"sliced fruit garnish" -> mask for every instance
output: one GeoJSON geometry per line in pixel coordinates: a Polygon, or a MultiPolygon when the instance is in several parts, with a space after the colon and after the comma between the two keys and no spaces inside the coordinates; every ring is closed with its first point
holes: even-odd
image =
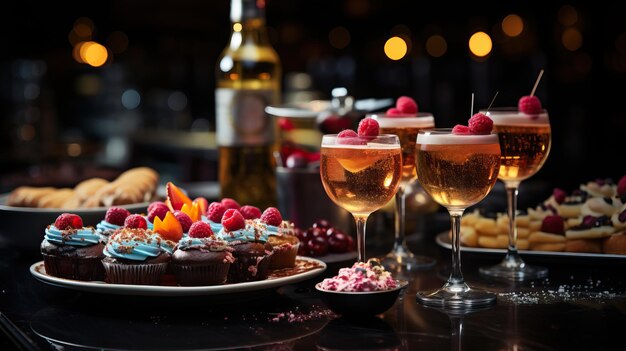
{"type": "Polygon", "coordinates": [[[200,211],[201,214],[205,214],[208,208],[209,203],[207,199],[203,197],[198,197],[193,200],[194,205],[196,203],[197,203],[199,207],[200,211]]]}
{"type": "Polygon", "coordinates": [[[183,235],[183,231],[182,226],[175,217],[172,212],[167,212],[164,219],[162,220],[155,216],[154,223],[154,231],[159,234],[165,239],[177,242],[181,239],[183,235]]]}
{"type": "Polygon", "coordinates": [[[191,205],[185,204],[184,203],[180,211],[188,215],[194,223],[195,222],[201,220],[201,213],[200,204],[198,203],[192,203],[191,205]]]}
{"type": "Polygon", "coordinates": [[[338,162],[342,165],[342,167],[352,173],[357,173],[371,166],[382,157],[376,157],[378,158],[370,157],[366,157],[362,158],[337,158],[338,162]]]}
{"type": "Polygon", "coordinates": [[[166,183],[166,191],[168,203],[172,212],[176,210],[181,210],[183,204],[191,205],[192,201],[183,191],[171,182],[166,183]]]}

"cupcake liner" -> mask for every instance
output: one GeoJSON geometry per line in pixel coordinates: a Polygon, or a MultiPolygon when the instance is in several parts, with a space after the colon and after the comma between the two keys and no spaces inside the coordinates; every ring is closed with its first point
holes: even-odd
{"type": "Polygon", "coordinates": [[[269,256],[262,256],[262,259],[257,263],[257,256],[250,256],[244,257],[235,255],[236,261],[229,267],[227,282],[230,283],[234,283],[263,280],[268,278],[270,258],[269,256]]]}
{"type": "Polygon", "coordinates": [[[176,278],[177,283],[182,286],[193,286],[220,285],[226,283],[228,271],[231,265],[230,263],[212,263],[214,264],[198,265],[186,265],[170,264],[169,267],[176,278]]]}
{"type": "Polygon", "coordinates": [[[299,244],[295,244],[288,248],[281,247],[279,248],[275,248],[270,258],[270,262],[269,269],[276,269],[291,268],[295,266],[296,258],[298,250],[299,244]]]}
{"type": "Polygon", "coordinates": [[[100,281],[104,280],[104,269],[100,257],[66,257],[43,254],[43,258],[46,274],[61,278],[85,281],[100,281]]]}
{"type": "Polygon", "coordinates": [[[102,261],[105,271],[105,280],[107,283],[120,284],[151,285],[159,285],[161,276],[165,273],[169,262],[159,263],[150,263],[124,264],[102,261]]]}

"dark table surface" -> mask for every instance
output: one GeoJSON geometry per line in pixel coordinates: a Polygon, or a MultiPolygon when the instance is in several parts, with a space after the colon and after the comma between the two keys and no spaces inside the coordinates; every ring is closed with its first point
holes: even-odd
{"type": "MultiPolygon", "coordinates": [[[[440,287],[448,277],[451,252],[435,243],[433,235],[447,229],[446,215],[434,215],[427,223],[425,236],[409,235],[409,247],[416,253],[435,257],[438,262],[435,268],[402,275],[411,282],[393,307],[381,316],[353,320],[334,315],[327,309],[313,285],[325,277],[336,275],[339,268],[351,265],[351,261],[331,263],[322,275],[303,282],[274,289],[237,294],[190,297],[149,297],[110,295],[75,291],[42,283],[31,276],[29,266],[42,258],[21,253],[9,247],[0,248],[0,312],[20,330],[32,349],[179,350],[220,349],[269,350],[520,350],[605,350],[624,349],[624,333],[626,325],[626,259],[601,260],[597,259],[526,257],[527,262],[546,265],[551,270],[548,278],[532,282],[516,283],[489,280],[478,275],[478,267],[498,262],[503,256],[490,254],[462,253],[464,276],[471,286],[491,289],[498,293],[497,306],[465,314],[453,314],[419,305],[415,300],[415,291],[440,287]]],[[[0,350],[20,349],[4,334],[0,350]]],[[[388,248],[368,247],[368,255],[384,254],[388,248]]],[[[2,331],[12,330],[3,318],[2,331]]]]}

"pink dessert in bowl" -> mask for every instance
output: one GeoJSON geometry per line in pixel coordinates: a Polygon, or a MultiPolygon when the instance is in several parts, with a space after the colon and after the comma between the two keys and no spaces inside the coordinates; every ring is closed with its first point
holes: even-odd
{"type": "Polygon", "coordinates": [[[337,276],[325,279],[316,285],[316,289],[322,293],[323,300],[333,312],[346,316],[353,316],[374,315],[382,313],[389,309],[395,302],[402,289],[406,287],[409,282],[394,279],[384,268],[377,259],[371,259],[366,262],[355,262],[353,266],[340,269],[337,276]]]}

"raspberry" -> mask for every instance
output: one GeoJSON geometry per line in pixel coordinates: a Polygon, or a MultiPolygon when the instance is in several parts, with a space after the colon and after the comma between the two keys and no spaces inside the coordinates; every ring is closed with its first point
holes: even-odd
{"type": "Polygon", "coordinates": [[[262,214],[259,208],[258,208],[254,206],[246,205],[241,207],[239,211],[243,216],[246,219],[255,219],[260,218],[262,214]]]}
{"type": "Polygon", "coordinates": [[[207,210],[207,218],[213,222],[218,223],[220,223],[224,214],[227,209],[222,203],[218,202],[212,202],[209,206],[207,210]]]}
{"type": "Polygon", "coordinates": [[[591,215],[587,215],[583,217],[583,222],[579,225],[585,228],[592,228],[596,224],[597,218],[591,215]]]}
{"type": "Polygon", "coordinates": [[[330,134],[337,133],[342,130],[351,127],[352,123],[351,119],[346,116],[331,115],[325,118],[324,118],[319,127],[321,131],[325,134],[330,134]]]}
{"type": "Polygon", "coordinates": [[[153,212],[152,211],[156,208],[164,208],[169,211],[169,207],[163,202],[159,201],[155,201],[150,204],[147,209],[147,213],[153,212]]]}
{"type": "Polygon", "coordinates": [[[204,222],[200,221],[193,223],[189,229],[188,234],[189,232],[189,237],[196,238],[204,238],[213,236],[214,233],[212,231],[210,225],[204,222]]]}
{"type": "Polygon", "coordinates": [[[169,208],[166,204],[161,202],[162,203],[155,203],[159,205],[154,205],[151,210],[148,211],[148,220],[153,223],[154,222],[154,218],[157,217],[162,220],[164,219],[166,214],[169,212],[169,208]]]}
{"type": "Polygon", "coordinates": [[[132,214],[127,217],[126,218],[124,222],[124,227],[131,228],[147,229],[147,223],[146,219],[142,216],[138,214],[132,214]]]}
{"type": "Polygon", "coordinates": [[[393,116],[401,116],[405,114],[400,110],[397,108],[390,108],[386,111],[386,115],[390,117],[393,116]]]}
{"type": "Polygon", "coordinates": [[[458,134],[467,135],[471,134],[469,127],[465,126],[466,125],[456,124],[452,130],[453,135],[454,134],[458,134]]]}
{"type": "Polygon", "coordinates": [[[222,206],[223,204],[226,209],[240,209],[241,206],[240,205],[237,201],[231,198],[224,198],[221,200],[222,206]]]}
{"type": "Polygon", "coordinates": [[[284,131],[292,131],[295,127],[294,123],[289,119],[287,118],[282,117],[278,119],[278,124],[280,129],[284,131]]]}
{"type": "Polygon", "coordinates": [[[274,207],[268,207],[263,213],[261,216],[261,221],[267,224],[275,226],[279,226],[282,222],[283,220],[281,215],[278,209],[274,207]]]}
{"type": "Polygon", "coordinates": [[[415,114],[418,112],[418,108],[417,104],[414,99],[408,96],[402,96],[397,99],[396,106],[396,108],[402,112],[404,114],[415,114]]]}
{"type": "Polygon", "coordinates": [[[229,231],[234,231],[245,228],[245,220],[242,214],[238,210],[234,209],[227,209],[222,218],[221,222],[225,229],[229,231]]]}
{"type": "Polygon", "coordinates": [[[541,227],[541,231],[549,233],[560,234],[564,234],[564,223],[563,218],[558,215],[548,215],[543,219],[541,227]]]}
{"type": "Polygon", "coordinates": [[[342,131],[336,136],[339,138],[346,138],[350,137],[350,138],[354,137],[358,137],[358,134],[354,131],[350,129],[346,129],[342,131]]]}
{"type": "Polygon", "coordinates": [[[558,204],[562,204],[566,199],[566,192],[563,190],[559,188],[555,188],[553,191],[553,195],[555,200],[558,204]]]}
{"type": "Polygon", "coordinates": [[[183,232],[188,232],[190,227],[193,223],[192,219],[185,213],[181,211],[178,210],[173,213],[175,217],[181,225],[183,230],[183,232]]]}
{"type": "Polygon", "coordinates": [[[626,195],[626,175],[625,175],[618,181],[617,188],[617,193],[620,197],[626,195]]]}
{"type": "Polygon", "coordinates": [[[123,208],[114,206],[115,207],[110,207],[107,211],[105,215],[105,221],[119,226],[123,226],[126,218],[130,215],[129,211],[123,208]]]}
{"type": "Polygon", "coordinates": [[[468,123],[469,129],[472,134],[487,134],[491,133],[493,126],[493,121],[489,117],[482,113],[476,113],[469,119],[468,123]]]}
{"type": "Polygon", "coordinates": [[[314,162],[318,162],[320,159],[320,152],[318,151],[314,152],[311,152],[307,154],[307,160],[309,163],[314,162]]]}
{"type": "Polygon", "coordinates": [[[337,135],[337,144],[354,145],[366,145],[367,141],[359,138],[358,134],[354,131],[350,129],[346,129],[342,131],[337,135]]]}
{"type": "Polygon", "coordinates": [[[69,213],[63,213],[58,216],[53,225],[58,229],[63,230],[68,229],[78,229],[83,227],[83,222],[81,217],[75,214],[69,213]]]}
{"type": "Polygon", "coordinates": [[[535,96],[523,96],[518,103],[518,110],[526,114],[536,115],[540,113],[542,109],[541,103],[539,99],[535,96]]]}
{"type": "Polygon", "coordinates": [[[358,136],[365,136],[374,137],[379,135],[379,125],[377,121],[372,118],[368,117],[363,119],[359,122],[358,128],[357,130],[358,136]]]}

